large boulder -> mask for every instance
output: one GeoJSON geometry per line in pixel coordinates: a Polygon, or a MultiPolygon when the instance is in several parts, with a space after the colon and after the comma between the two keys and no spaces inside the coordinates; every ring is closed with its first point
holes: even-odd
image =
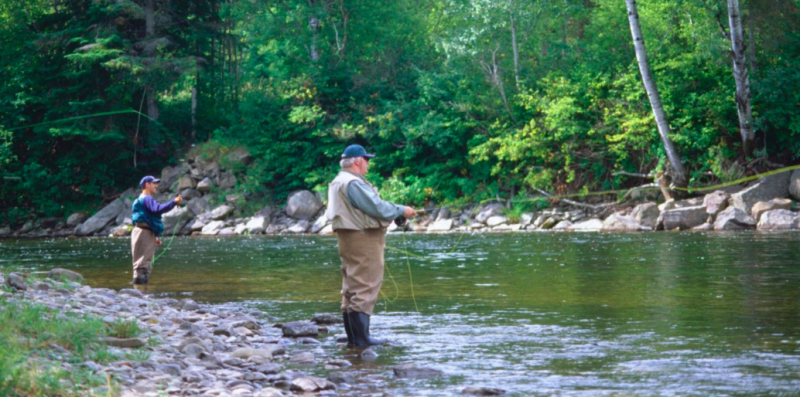
{"type": "Polygon", "coordinates": [[[650,202],[647,203],[639,204],[632,210],[631,216],[635,222],[641,225],[650,229],[655,228],[660,212],[656,203],[650,202]]]}
{"type": "Polygon", "coordinates": [[[193,199],[202,197],[202,193],[199,191],[195,189],[185,189],[180,192],[180,194],[184,200],[188,201],[193,199]]]}
{"type": "Polygon", "coordinates": [[[663,224],[665,230],[672,230],[676,229],[683,230],[689,230],[706,222],[708,216],[705,206],[699,205],[698,206],[679,208],[664,211],[661,215],[663,224]]]}
{"type": "Polygon", "coordinates": [[[74,282],[78,283],[82,283],[84,279],[82,275],[76,272],[61,268],[55,268],[50,270],[47,276],[48,278],[58,280],[65,279],[74,282]]]}
{"type": "Polygon", "coordinates": [[[443,232],[450,231],[453,226],[453,219],[442,219],[438,220],[429,226],[427,230],[430,232],[443,232]]]}
{"type": "MultiPolygon", "coordinates": [[[[615,232],[639,231],[652,230],[652,227],[646,227],[640,224],[632,217],[623,215],[619,213],[615,213],[606,218],[602,223],[600,231],[615,232]]],[[[656,208],[654,204],[652,208],[656,208]]]]}
{"type": "Polygon", "coordinates": [[[294,193],[289,196],[285,211],[291,218],[302,220],[311,220],[319,211],[323,205],[317,195],[310,191],[306,190],[302,190],[294,193]]]}
{"type": "Polygon", "coordinates": [[[791,173],[789,185],[789,195],[796,200],[800,200],[800,169],[795,170],[791,173]]]}
{"type": "Polygon", "coordinates": [[[496,216],[489,217],[485,222],[488,227],[494,227],[508,223],[508,218],[504,216],[500,215],[494,215],[496,216]]]}
{"type": "Polygon", "coordinates": [[[164,226],[164,233],[170,235],[174,232],[178,231],[186,225],[189,221],[195,217],[195,215],[189,208],[177,206],[168,212],[162,215],[162,219],[164,226]]]}
{"type": "Polygon", "coordinates": [[[587,232],[591,232],[600,231],[603,226],[603,222],[599,219],[591,219],[589,220],[573,224],[567,228],[571,231],[587,232]]]}
{"type": "Polygon", "coordinates": [[[258,216],[252,218],[246,223],[245,228],[250,234],[262,234],[266,229],[269,223],[267,219],[263,217],[258,216]]]}
{"type": "Polygon", "coordinates": [[[223,229],[224,225],[224,221],[212,221],[202,227],[201,232],[202,235],[217,235],[223,229]]]}
{"type": "Polygon", "coordinates": [[[182,175],[178,180],[177,191],[183,191],[187,189],[194,189],[197,185],[197,183],[195,179],[188,175],[182,175]]]}
{"type": "Polygon", "coordinates": [[[75,227],[82,223],[87,219],[88,215],[87,213],[83,212],[78,212],[71,214],[68,218],[66,222],[67,226],[71,227],[75,227]]]}
{"type": "Polygon", "coordinates": [[[199,216],[201,214],[210,210],[211,208],[206,199],[204,198],[195,198],[187,201],[186,207],[190,209],[194,214],[195,216],[199,216]]]}
{"type": "Polygon", "coordinates": [[[238,164],[247,165],[252,162],[252,157],[250,151],[243,147],[238,147],[225,156],[225,160],[227,161],[227,164],[238,164]]]}
{"type": "Polygon", "coordinates": [[[169,166],[163,169],[161,173],[161,181],[159,185],[159,191],[163,193],[164,192],[168,192],[170,188],[180,177],[186,173],[187,169],[185,165],[182,165],[174,167],[169,166]]]}
{"type": "Polygon", "coordinates": [[[219,182],[218,184],[221,189],[230,189],[236,186],[237,178],[232,173],[222,172],[219,177],[219,182]]]}
{"type": "Polygon", "coordinates": [[[234,211],[234,207],[227,205],[221,205],[213,210],[210,215],[210,219],[217,220],[223,219],[227,217],[234,211]]]}
{"type": "Polygon", "coordinates": [[[800,228],[800,215],[791,211],[783,209],[768,211],[762,214],[758,222],[757,227],[760,230],[796,230],[800,228]]]}
{"type": "Polygon", "coordinates": [[[496,216],[501,216],[505,213],[505,208],[502,204],[498,203],[492,203],[485,206],[478,214],[475,219],[477,222],[484,223],[490,218],[496,216]]]}
{"type": "Polygon", "coordinates": [[[210,178],[206,177],[200,181],[197,185],[196,188],[199,192],[204,193],[211,191],[211,189],[215,187],[214,183],[210,178]]]}
{"type": "Polygon", "coordinates": [[[791,174],[786,172],[768,176],[761,179],[755,184],[737,193],[731,195],[730,205],[741,210],[746,214],[750,214],[752,210],[753,205],[760,201],[768,201],[777,198],[785,198],[789,193],[789,185],[791,174]]]}
{"type": "Polygon", "coordinates": [[[305,233],[310,228],[311,224],[309,221],[305,220],[301,220],[296,223],[292,225],[285,230],[286,233],[296,234],[300,234],[305,233]]]}
{"type": "Polygon", "coordinates": [[[741,209],[734,207],[728,207],[728,208],[719,213],[714,224],[714,230],[720,231],[727,230],[737,230],[754,229],[756,226],[756,221],[741,209]]]}
{"type": "Polygon", "coordinates": [[[762,214],[768,211],[783,209],[784,210],[790,210],[792,206],[792,200],[787,198],[777,198],[772,200],[764,202],[758,202],[753,206],[751,214],[753,218],[757,221],[759,220],[762,214]]]}
{"type": "Polygon", "coordinates": [[[126,208],[122,201],[118,200],[114,200],[109,204],[76,228],[74,233],[80,236],[89,235],[98,232],[104,228],[117,218],[126,208]]]}
{"type": "Polygon", "coordinates": [[[730,195],[724,191],[718,190],[706,195],[703,200],[703,204],[706,208],[707,214],[713,217],[715,217],[728,206],[730,195]]]}

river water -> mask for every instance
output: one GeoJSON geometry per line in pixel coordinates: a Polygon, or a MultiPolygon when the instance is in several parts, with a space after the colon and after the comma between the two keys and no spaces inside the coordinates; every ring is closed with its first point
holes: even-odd
{"type": "MultiPolygon", "coordinates": [[[[396,396],[430,396],[459,395],[463,387],[484,385],[503,388],[512,396],[604,396],[608,395],[667,396],[800,395],[800,233],[653,233],[629,234],[567,233],[525,233],[470,235],[389,235],[387,242],[387,275],[383,290],[388,299],[381,302],[373,319],[373,335],[390,338],[397,346],[380,349],[377,361],[365,363],[334,343],[342,328],[320,339],[329,354],[354,361],[356,374],[396,396]],[[446,375],[433,379],[410,380],[393,378],[391,367],[407,361],[443,370],[446,375]]],[[[262,237],[176,238],[167,253],[157,261],[149,292],[164,297],[188,297],[203,302],[264,309],[277,321],[307,320],[315,313],[337,313],[341,281],[335,237],[262,237]]],[[[55,240],[0,240],[0,268],[38,270],[62,267],[81,272],[92,287],[126,288],[131,277],[129,240],[112,239],[59,239],[55,240]]],[[[343,394],[368,395],[371,391],[355,389],[343,394]]]]}

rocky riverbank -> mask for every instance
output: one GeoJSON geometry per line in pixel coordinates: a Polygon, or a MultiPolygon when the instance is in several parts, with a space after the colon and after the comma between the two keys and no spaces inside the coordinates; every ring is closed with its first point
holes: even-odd
{"type": "MultiPolygon", "coordinates": [[[[228,310],[225,306],[200,304],[189,299],[155,298],[135,289],[113,290],[82,285],[82,275],[63,269],[53,269],[45,278],[19,273],[0,274],[0,314],[19,312],[21,307],[34,307],[39,315],[65,324],[75,318],[94,324],[106,324],[107,329],[124,329],[113,336],[107,331],[98,332],[96,340],[86,337],[84,349],[70,349],[54,338],[18,366],[36,365],[70,373],[81,370],[84,378],[106,380],[99,383],[61,384],[79,395],[161,396],[165,395],[198,396],[265,397],[314,394],[359,396],[370,395],[391,395],[378,380],[360,375],[359,366],[374,359],[384,348],[363,351],[347,350],[340,317],[328,314],[317,315],[312,320],[277,323],[265,312],[228,310]],[[333,357],[336,351],[346,351],[345,359],[333,357]]],[[[442,376],[441,371],[410,362],[390,368],[395,378],[421,378],[442,376]]],[[[503,391],[496,388],[468,386],[463,393],[478,395],[501,395],[503,391]]],[[[24,340],[43,336],[26,334],[28,328],[20,327],[23,333],[15,338],[24,340]]],[[[75,329],[76,333],[89,335],[85,330],[75,329]]]]}
{"type": "MultiPolygon", "coordinates": [[[[436,209],[410,222],[404,228],[409,231],[437,233],[456,232],[567,231],[598,231],[621,232],[667,230],[800,230],[800,215],[792,200],[800,200],[800,170],[770,176],[746,185],[732,187],[684,200],[663,200],[658,193],[648,201],[645,194],[632,201],[597,205],[551,200],[549,209],[523,213],[499,202],[436,209]]],[[[164,202],[181,193],[187,204],[164,215],[165,233],[188,236],[276,235],[281,234],[330,234],[331,230],[321,194],[304,190],[293,193],[284,205],[271,205],[249,210],[248,197],[237,192],[237,174],[232,170],[244,168],[251,161],[247,150],[240,149],[228,154],[223,161],[208,161],[198,156],[178,166],[162,169],[159,201],[164,202]]],[[[28,222],[15,228],[10,226],[0,227],[0,238],[99,236],[125,237],[131,233],[130,207],[139,192],[132,188],[91,216],[85,213],[74,213],[66,219],[48,218],[28,222]]],[[[398,230],[393,224],[389,231],[398,230]]]]}

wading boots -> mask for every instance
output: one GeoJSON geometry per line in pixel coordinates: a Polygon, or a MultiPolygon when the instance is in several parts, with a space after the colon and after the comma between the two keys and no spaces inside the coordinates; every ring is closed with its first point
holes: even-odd
{"type": "Polygon", "coordinates": [[[134,286],[135,285],[145,285],[149,282],[147,270],[137,270],[133,273],[135,273],[133,281],[134,286]]]}
{"type": "Polygon", "coordinates": [[[369,330],[370,324],[370,317],[368,314],[361,312],[348,312],[346,316],[347,318],[345,325],[349,327],[352,334],[353,342],[353,346],[361,348],[385,344],[385,340],[375,339],[371,338],[369,330]]]}
{"type": "Polygon", "coordinates": [[[347,311],[343,312],[343,318],[345,331],[347,335],[347,346],[349,347],[353,347],[354,345],[353,333],[351,329],[348,313],[346,312],[347,311]]]}

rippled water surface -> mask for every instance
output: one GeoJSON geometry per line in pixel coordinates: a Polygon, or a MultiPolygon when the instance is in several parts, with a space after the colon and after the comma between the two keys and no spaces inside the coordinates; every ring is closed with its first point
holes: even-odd
{"type": "MultiPolygon", "coordinates": [[[[484,385],[504,388],[511,395],[577,395],[661,395],[665,396],[800,395],[800,234],[735,233],[565,234],[536,233],[493,235],[389,235],[387,259],[388,270],[383,290],[389,301],[382,301],[373,320],[373,333],[394,340],[399,346],[381,349],[377,361],[365,364],[335,344],[336,326],[318,349],[353,360],[357,376],[368,377],[394,395],[423,396],[457,395],[465,386],[484,385]],[[391,366],[404,362],[415,362],[445,371],[445,377],[424,380],[393,379],[391,366]]],[[[221,239],[177,238],[156,265],[149,291],[160,296],[191,297],[196,301],[262,308],[278,321],[308,319],[313,313],[337,313],[341,281],[335,237],[246,237],[221,239]]],[[[0,267],[36,270],[64,267],[81,272],[90,286],[126,288],[131,277],[129,241],[108,239],[0,241],[0,267]]],[[[351,388],[342,394],[365,395],[370,391],[351,388]]]]}

